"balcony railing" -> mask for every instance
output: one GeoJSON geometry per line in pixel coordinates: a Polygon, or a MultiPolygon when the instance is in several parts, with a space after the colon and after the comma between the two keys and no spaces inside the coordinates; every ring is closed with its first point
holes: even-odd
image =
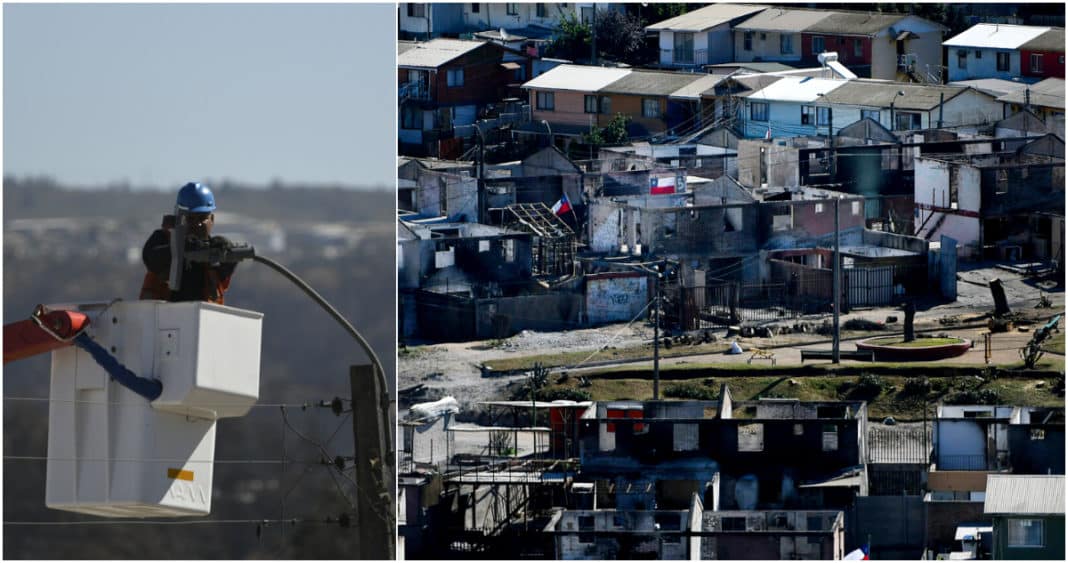
{"type": "Polygon", "coordinates": [[[975,471],[981,471],[990,469],[994,469],[993,464],[988,463],[986,456],[981,454],[974,455],[937,455],[937,466],[939,470],[946,471],[956,470],[975,471]]]}
{"type": "Polygon", "coordinates": [[[670,66],[698,66],[708,64],[708,49],[697,49],[690,51],[678,51],[671,49],[661,49],[661,62],[670,66]]]}
{"type": "Polygon", "coordinates": [[[399,86],[398,93],[398,97],[401,102],[407,99],[425,100],[429,100],[429,90],[425,82],[409,82],[399,86]]]}

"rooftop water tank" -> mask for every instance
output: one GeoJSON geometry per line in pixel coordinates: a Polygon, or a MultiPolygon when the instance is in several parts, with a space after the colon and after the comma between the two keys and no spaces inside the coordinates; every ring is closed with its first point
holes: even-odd
{"type": "Polygon", "coordinates": [[[84,350],[73,346],[53,352],[50,392],[46,503],[50,508],[111,517],[149,517],[203,515],[210,514],[215,441],[216,419],[245,415],[258,399],[262,314],[203,302],[170,303],[159,301],[134,301],[59,307],[84,312],[91,318],[89,336],[139,377],[159,379],[163,393],[152,403],[114,381],[84,350]]]}

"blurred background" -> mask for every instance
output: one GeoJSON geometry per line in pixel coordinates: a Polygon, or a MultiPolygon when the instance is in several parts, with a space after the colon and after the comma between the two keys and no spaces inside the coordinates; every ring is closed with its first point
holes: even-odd
{"type": "MultiPolygon", "coordinates": [[[[3,190],[3,323],[27,319],[35,305],[137,299],[144,271],[140,252],[146,238],[173,209],[177,189],[187,181],[204,181],[213,188],[217,204],[215,233],[252,244],[258,253],[284,265],[316,289],[371,342],[393,386],[395,363],[395,178],[394,103],[388,95],[394,80],[394,58],[365,56],[394,44],[396,10],[393,5],[4,5],[3,190]]],[[[335,321],[286,279],[262,265],[246,261],[238,266],[225,303],[264,313],[259,404],[247,416],[218,421],[211,515],[203,517],[129,523],[45,508],[45,462],[48,427],[49,354],[3,366],[3,557],[57,559],[352,558],[359,548],[354,528],[344,526],[356,500],[352,468],[337,469],[333,458],[353,456],[353,425],[349,413],[335,414],[328,404],[337,396],[350,408],[349,365],[369,363],[365,355],[335,321]]]]}

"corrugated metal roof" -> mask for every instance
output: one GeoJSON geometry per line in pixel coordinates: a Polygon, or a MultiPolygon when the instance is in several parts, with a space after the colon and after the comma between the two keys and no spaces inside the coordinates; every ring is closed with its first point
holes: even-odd
{"type": "Polygon", "coordinates": [[[955,81],[947,83],[948,86],[971,87],[983,92],[996,96],[1000,96],[1017,90],[1021,90],[1027,86],[1027,84],[1019,82],[1001,79],[988,78],[982,79],[955,81]]]}
{"type": "Polygon", "coordinates": [[[1065,514],[1065,498],[1064,475],[988,475],[983,513],[990,514],[1065,514]]]}
{"type": "Polygon", "coordinates": [[[713,4],[645,27],[647,31],[659,31],[663,30],[700,32],[715,27],[736,18],[741,17],[764,10],[768,6],[732,4],[713,4]]]}
{"type": "Polygon", "coordinates": [[[778,62],[734,62],[730,63],[723,63],[706,66],[710,68],[723,68],[732,69],[732,68],[743,69],[758,72],[773,72],[794,70],[794,67],[778,62]]]}
{"type": "Polygon", "coordinates": [[[833,12],[814,10],[807,10],[776,8],[769,8],[738,24],[735,28],[739,30],[768,31],[786,31],[798,33],[830,16],[833,12]]]}
{"type": "Polygon", "coordinates": [[[1048,31],[1025,43],[1020,48],[1024,50],[1044,51],[1059,52],[1063,53],[1065,44],[1065,36],[1063,28],[1053,28],[1048,31]]]}
{"type": "Polygon", "coordinates": [[[905,83],[862,80],[851,80],[827,95],[826,102],[849,105],[881,108],[888,107],[893,100],[897,109],[929,110],[938,106],[941,93],[947,102],[967,89],[959,87],[918,85],[905,83]],[[900,91],[905,94],[894,97],[900,91]]]}
{"type": "Polygon", "coordinates": [[[636,70],[603,87],[599,91],[605,93],[658,96],[665,96],[679,89],[698,81],[707,75],[702,74],[647,71],[636,70]]]}
{"type": "Polygon", "coordinates": [[[974,47],[998,49],[1016,49],[1051,29],[1047,27],[1042,27],[1000,24],[988,24],[982,23],[973,26],[967,30],[943,42],[945,47],[974,47]]]}
{"type": "Polygon", "coordinates": [[[725,79],[726,75],[703,75],[698,79],[669,94],[669,98],[688,99],[699,99],[702,93],[714,87],[725,79]]]}
{"type": "Polygon", "coordinates": [[[846,85],[848,81],[805,77],[797,77],[787,76],[776,82],[748,95],[751,100],[761,100],[797,102],[813,102],[820,98],[819,94],[824,94],[824,98],[835,90],[846,85]]]}
{"type": "Polygon", "coordinates": [[[805,33],[822,33],[868,35],[873,35],[905,18],[908,14],[877,14],[861,12],[831,12],[828,16],[804,29],[805,33]]]}
{"type": "Polygon", "coordinates": [[[1026,104],[1029,89],[1030,105],[1063,109],[1065,108],[1065,80],[1058,78],[1048,78],[1040,82],[1004,95],[997,98],[998,101],[1020,105],[1026,104]]]}
{"type": "Polygon", "coordinates": [[[564,90],[591,92],[597,91],[611,83],[616,81],[633,71],[629,69],[609,68],[577,65],[560,65],[523,84],[523,88],[531,89],[564,90]]]}
{"type": "Polygon", "coordinates": [[[436,68],[477,48],[488,43],[484,41],[477,41],[439,38],[427,42],[414,44],[414,48],[409,47],[402,51],[398,43],[398,50],[397,65],[401,67],[436,68]]]}

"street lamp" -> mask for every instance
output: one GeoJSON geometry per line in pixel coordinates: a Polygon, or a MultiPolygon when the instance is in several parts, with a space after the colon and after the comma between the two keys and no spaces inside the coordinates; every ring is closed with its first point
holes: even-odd
{"type": "Polygon", "coordinates": [[[553,140],[551,128],[550,124],[545,120],[543,119],[539,121],[545,126],[548,132],[549,141],[549,145],[552,146],[553,144],[553,140]]]}
{"type": "Polygon", "coordinates": [[[896,130],[895,116],[894,111],[894,107],[896,100],[897,96],[904,96],[905,94],[904,90],[899,90],[892,99],[890,103],[890,126],[891,131],[896,130]]]}

